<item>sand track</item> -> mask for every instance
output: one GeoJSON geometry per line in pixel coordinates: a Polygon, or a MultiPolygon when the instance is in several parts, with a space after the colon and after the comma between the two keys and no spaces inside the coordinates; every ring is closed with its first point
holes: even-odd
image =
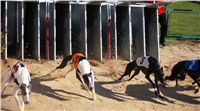
{"type": "MultiPolygon", "coordinates": [[[[169,86],[166,88],[161,88],[162,93],[165,97],[174,102],[175,103],[171,103],[166,101],[162,101],[155,97],[153,90],[150,85],[144,77],[142,73],[137,76],[130,81],[125,81],[129,78],[124,78],[123,82],[116,81],[120,76],[123,72],[125,67],[128,62],[120,60],[102,61],[90,60],[93,69],[95,73],[96,84],[96,88],[97,100],[93,101],[86,91],[82,90],[79,82],[75,77],[74,71],[67,74],[66,78],[64,78],[65,71],[67,73],[68,68],[56,71],[52,73],[47,76],[45,76],[59,64],[61,60],[51,61],[37,61],[28,59],[28,60],[23,61],[27,66],[31,74],[32,82],[32,88],[31,99],[30,104],[25,107],[26,111],[53,111],[76,110],[74,111],[83,110],[106,111],[106,110],[119,111],[123,110],[130,111],[166,111],[170,110],[177,111],[196,111],[200,110],[200,92],[197,94],[193,94],[194,86],[191,85],[192,81],[187,75],[186,80],[180,82],[181,87],[174,87],[175,82],[168,82],[169,86]]],[[[169,75],[172,67],[175,63],[181,60],[190,59],[200,59],[200,43],[183,43],[176,45],[171,45],[161,48],[161,63],[165,69],[165,75],[169,75]]],[[[1,111],[18,111],[17,106],[13,97],[12,96],[12,84],[9,84],[6,90],[4,95],[1,100],[1,111]]],[[[16,61],[15,59],[9,59],[5,61],[3,59],[0,64],[2,64],[1,81],[8,70],[16,61]]]]}

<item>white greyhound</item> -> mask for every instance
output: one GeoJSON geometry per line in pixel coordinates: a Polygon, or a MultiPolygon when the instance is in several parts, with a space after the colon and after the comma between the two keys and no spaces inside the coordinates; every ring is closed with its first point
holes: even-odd
{"type": "Polygon", "coordinates": [[[73,66],[70,70],[73,70],[73,67],[74,67],[74,68],[76,71],[76,77],[81,83],[81,87],[87,91],[88,91],[88,93],[92,96],[93,100],[96,100],[95,87],[94,78],[94,74],[92,70],[91,69],[90,64],[86,57],[84,57],[84,55],[80,53],[76,53],[73,55],[69,55],[64,57],[61,63],[56,69],[61,69],[65,67],[65,66],[70,64],[73,65],[73,66]]]}
{"type": "Polygon", "coordinates": [[[24,111],[25,105],[26,104],[28,104],[30,99],[29,97],[31,89],[31,83],[30,85],[31,80],[30,75],[27,68],[26,67],[26,66],[19,62],[18,62],[12,67],[13,68],[9,70],[7,75],[6,76],[3,81],[1,95],[2,96],[5,90],[5,89],[9,82],[13,80],[14,81],[13,84],[13,95],[16,101],[18,106],[20,109],[20,111],[24,111]],[[18,98],[18,97],[17,93],[18,95],[19,90],[21,90],[21,92],[23,100],[22,104],[20,104],[20,102],[18,98]]]}

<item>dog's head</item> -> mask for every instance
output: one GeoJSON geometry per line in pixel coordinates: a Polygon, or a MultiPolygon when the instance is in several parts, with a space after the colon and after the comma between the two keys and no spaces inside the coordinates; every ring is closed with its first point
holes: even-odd
{"type": "Polygon", "coordinates": [[[27,104],[29,103],[30,99],[31,85],[32,84],[27,85],[23,83],[20,88],[23,99],[24,103],[27,104]]]}

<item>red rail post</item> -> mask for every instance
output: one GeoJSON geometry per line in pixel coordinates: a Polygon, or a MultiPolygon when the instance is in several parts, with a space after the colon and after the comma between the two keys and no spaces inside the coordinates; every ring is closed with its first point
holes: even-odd
{"type": "Polygon", "coordinates": [[[49,59],[49,17],[47,17],[45,21],[45,56],[48,61],[49,59]]]}
{"type": "Polygon", "coordinates": [[[111,19],[108,19],[107,24],[107,53],[108,59],[111,59],[111,39],[110,41],[111,37],[110,39],[111,35],[111,19]]]}

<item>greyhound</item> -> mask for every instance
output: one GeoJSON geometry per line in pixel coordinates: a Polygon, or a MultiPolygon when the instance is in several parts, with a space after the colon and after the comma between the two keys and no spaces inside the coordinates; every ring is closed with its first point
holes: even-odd
{"type": "Polygon", "coordinates": [[[94,78],[94,74],[87,59],[85,58],[83,54],[79,53],[75,53],[74,55],[65,56],[62,61],[61,64],[55,69],[61,69],[65,67],[65,66],[70,64],[73,65],[70,70],[73,70],[73,67],[76,71],[76,77],[81,83],[81,87],[87,90],[90,95],[92,95],[94,101],[96,98],[95,93],[94,78]]]}
{"type": "Polygon", "coordinates": [[[160,66],[156,58],[150,56],[146,56],[144,57],[139,57],[135,60],[131,62],[127,63],[129,64],[127,65],[124,73],[119,79],[121,82],[121,79],[125,76],[129,75],[130,79],[128,80],[130,80],[135,76],[139,74],[140,70],[146,75],[145,77],[151,84],[155,90],[155,95],[159,97],[161,99],[165,98],[164,97],[160,95],[160,91],[158,85],[158,80],[162,83],[165,88],[164,78],[163,80],[164,73],[163,72],[163,68],[160,68],[160,66]],[[155,81],[155,83],[153,83],[153,82],[150,78],[150,74],[151,74],[154,73],[155,81]],[[130,78],[131,73],[134,69],[134,73],[130,78]]]}
{"type": "Polygon", "coordinates": [[[6,76],[3,81],[2,86],[1,96],[3,96],[5,90],[7,85],[9,85],[7,84],[13,80],[13,95],[20,110],[20,111],[24,111],[25,105],[26,104],[28,104],[30,100],[31,85],[30,81],[31,82],[30,74],[29,74],[28,70],[25,65],[19,62],[17,62],[8,72],[6,76]],[[21,92],[23,100],[22,104],[20,104],[20,102],[18,98],[18,93],[20,89],[21,91],[21,92]]]}
{"type": "Polygon", "coordinates": [[[192,84],[193,86],[196,82],[198,86],[198,88],[197,86],[194,93],[197,93],[199,91],[200,87],[200,60],[184,60],[186,61],[181,61],[174,65],[172,69],[171,74],[170,76],[166,76],[165,79],[166,80],[176,80],[176,86],[178,86],[178,79],[180,80],[184,80],[186,76],[187,73],[194,81],[192,84]]]}

